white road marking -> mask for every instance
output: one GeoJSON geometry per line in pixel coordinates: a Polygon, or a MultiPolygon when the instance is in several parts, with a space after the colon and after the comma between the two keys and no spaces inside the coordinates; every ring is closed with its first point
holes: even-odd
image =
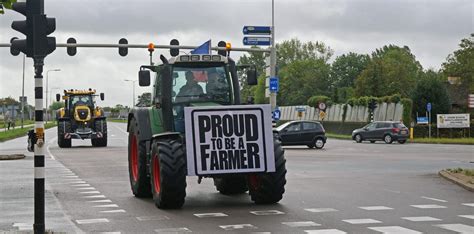
{"type": "Polygon", "coordinates": [[[126,211],[122,209],[117,209],[119,210],[112,210],[100,211],[100,213],[125,213],[126,211]]]}
{"type": "Polygon", "coordinates": [[[229,215],[222,213],[202,213],[200,214],[194,214],[194,216],[201,218],[217,217],[225,217],[229,215]]]}
{"type": "Polygon", "coordinates": [[[463,224],[442,224],[440,225],[433,225],[447,230],[448,230],[460,233],[474,233],[474,226],[471,226],[463,224]]]}
{"type": "Polygon", "coordinates": [[[85,184],[86,182],[81,180],[79,181],[71,181],[67,183],[69,184],[85,184]]]}
{"type": "Polygon", "coordinates": [[[381,221],[373,219],[346,219],[348,220],[343,220],[341,221],[346,222],[352,224],[369,224],[382,223],[381,221]]]}
{"type": "Polygon", "coordinates": [[[103,200],[99,200],[89,201],[87,202],[96,203],[108,203],[113,202],[111,200],[107,199],[103,200]]]}
{"type": "Polygon", "coordinates": [[[90,196],[85,196],[82,198],[106,198],[105,195],[92,195],[90,196]]]}
{"type": "Polygon", "coordinates": [[[67,176],[63,176],[61,177],[68,178],[78,178],[78,176],[76,175],[65,175],[67,176]]]}
{"type": "Polygon", "coordinates": [[[321,226],[321,224],[316,223],[312,221],[299,221],[295,222],[282,222],[282,224],[292,227],[306,227],[317,226],[321,226]]]}
{"type": "Polygon", "coordinates": [[[74,184],[70,186],[79,187],[88,187],[91,185],[87,184],[74,184]]]}
{"type": "Polygon", "coordinates": [[[394,209],[389,207],[383,206],[367,206],[365,207],[360,207],[358,208],[371,211],[386,210],[392,210],[394,209]]]}
{"type": "Polygon", "coordinates": [[[100,192],[98,191],[86,191],[82,192],[79,193],[83,194],[100,194],[100,192]]]}
{"type": "Polygon", "coordinates": [[[422,198],[435,201],[442,202],[448,202],[445,200],[434,198],[422,196],[421,198],[422,198]]]}
{"type": "Polygon", "coordinates": [[[474,215],[459,215],[457,216],[469,219],[474,219],[474,215]]]}
{"type": "Polygon", "coordinates": [[[27,223],[15,223],[14,222],[13,227],[17,227],[19,231],[22,231],[33,230],[33,224],[27,223]]]}
{"type": "Polygon", "coordinates": [[[286,213],[276,210],[263,210],[261,211],[250,211],[251,214],[252,212],[252,214],[261,216],[268,215],[281,215],[286,213]]]}
{"type": "Polygon", "coordinates": [[[182,228],[172,228],[160,229],[156,229],[155,232],[160,233],[178,233],[187,232],[191,232],[191,230],[185,227],[180,227],[182,228]]]}
{"type": "Polygon", "coordinates": [[[474,203],[462,203],[463,205],[468,206],[474,207],[474,203]]]}
{"type": "Polygon", "coordinates": [[[237,224],[233,225],[220,225],[219,227],[227,231],[237,230],[244,229],[257,229],[257,227],[256,227],[251,224],[237,224]]]}
{"type": "Polygon", "coordinates": [[[109,221],[108,219],[104,218],[100,218],[98,219],[89,219],[77,220],[75,221],[79,224],[84,224],[101,223],[108,223],[109,221]]]}
{"type": "Polygon", "coordinates": [[[80,188],[76,188],[76,190],[95,190],[95,188],[93,187],[78,187],[80,188]]]}
{"type": "Polygon", "coordinates": [[[309,209],[304,209],[307,211],[316,213],[327,212],[331,212],[338,211],[338,210],[331,208],[307,208],[309,209]]]}
{"type": "Polygon", "coordinates": [[[56,137],[53,137],[49,142],[48,140],[47,146],[46,148],[47,152],[51,158],[52,160],[56,160],[54,156],[51,152],[49,148],[51,143],[57,139],[57,135],[56,137]]]}
{"type": "Polygon", "coordinates": [[[306,233],[311,234],[345,234],[346,232],[336,229],[320,229],[318,230],[305,230],[306,233]]]}
{"type": "Polygon", "coordinates": [[[419,216],[417,217],[402,217],[402,219],[403,219],[415,222],[419,222],[434,221],[442,221],[442,220],[437,218],[426,216],[419,216]]]}
{"type": "Polygon", "coordinates": [[[147,216],[137,217],[135,218],[139,221],[155,221],[164,220],[168,220],[170,219],[166,216],[162,215],[163,216],[147,216]]]}
{"type": "Polygon", "coordinates": [[[407,234],[420,234],[423,232],[420,232],[410,229],[398,226],[383,226],[381,227],[368,227],[369,229],[383,233],[390,234],[394,233],[393,234],[397,233],[402,234],[400,233],[407,234]]]}
{"type": "Polygon", "coordinates": [[[92,207],[99,208],[116,208],[119,206],[115,204],[107,204],[105,205],[97,205],[92,207]]]}
{"type": "Polygon", "coordinates": [[[427,204],[425,205],[410,205],[413,207],[423,209],[432,209],[447,208],[444,206],[442,206],[434,204],[427,204]]]}

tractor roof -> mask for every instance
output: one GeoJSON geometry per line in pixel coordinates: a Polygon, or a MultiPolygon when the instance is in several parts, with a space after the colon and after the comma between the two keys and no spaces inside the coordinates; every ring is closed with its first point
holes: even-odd
{"type": "Polygon", "coordinates": [[[68,90],[64,90],[64,94],[67,95],[92,95],[96,93],[96,90],[89,89],[87,90],[75,90],[72,89],[68,90]]]}

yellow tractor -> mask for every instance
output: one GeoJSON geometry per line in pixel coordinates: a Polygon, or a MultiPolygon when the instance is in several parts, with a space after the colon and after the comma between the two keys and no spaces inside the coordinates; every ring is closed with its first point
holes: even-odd
{"type": "MultiPolygon", "coordinates": [[[[65,102],[65,106],[57,111],[56,115],[58,127],[58,145],[62,148],[67,148],[71,147],[71,139],[91,139],[92,146],[103,147],[107,146],[107,124],[103,109],[95,105],[94,97],[99,96],[102,101],[104,100],[104,93],[96,94],[96,90],[89,89],[87,90],[64,90],[64,94],[62,98],[65,102]]],[[[61,95],[56,93],[56,100],[59,101],[61,100],[61,95]]]]}

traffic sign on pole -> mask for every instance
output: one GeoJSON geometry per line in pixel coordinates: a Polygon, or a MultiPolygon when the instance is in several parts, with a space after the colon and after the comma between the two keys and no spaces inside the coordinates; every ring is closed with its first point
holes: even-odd
{"type": "Polygon", "coordinates": [[[279,88],[279,85],[278,78],[274,77],[271,77],[269,81],[269,88],[270,92],[278,92],[279,88]]]}
{"type": "Polygon", "coordinates": [[[246,45],[263,46],[270,46],[271,42],[271,38],[269,37],[244,37],[243,40],[243,44],[246,45]]]}
{"type": "Polygon", "coordinates": [[[246,35],[270,35],[271,33],[271,27],[267,26],[244,26],[243,29],[243,34],[246,35]]]}
{"type": "Polygon", "coordinates": [[[277,107],[273,112],[273,116],[272,116],[275,121],[278,121],[281,117],[281,112],[277,107]]]}
{"type": "Polygon", "coordinates": [[[428,112],[431,112],[432,106],[432,104],[431,103],[427,103],[427,106],[426,107],[428,112]]]}

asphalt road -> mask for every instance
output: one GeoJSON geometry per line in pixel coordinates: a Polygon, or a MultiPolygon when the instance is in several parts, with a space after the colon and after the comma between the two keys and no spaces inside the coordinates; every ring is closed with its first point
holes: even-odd
{"type": "MultiPolygon", "coordinates": [[[[105,148],[92,148],[89,141],[74,140],[72,149],[58,149],[54,136],[54,129],[48,132],[50,157],[47,162],[47,173],[48,193],[52,204],[47,211],[47,217],[54,217],[58,222],[50,221],[50,228],[72,232],[110,232],[133,233],[172,232],[218,233],[222,232],[297,233],[420,233],[474,233],[474,197],[472,193],[439,177],[437,173],[440,169],[457,167],[474,168],[474,146],[413,144],[402,145],[378,143],[374,144],[330,139],[323,150],[308,149],[304,147],[285,147],[288,170],[286,192],[282,201],[275,205],[254,205],[247,194],[232,196],[221,195],[215,189],[211,179],[204,179],[201,185],[197,183],[197,177],[188,177],[186,202],[183,208],[178,210],[158,210],[150,199],[138,199],[132,195],[129,184],[127,154],[127,135],[124,124],[109,122],[109,146],[105,148]],[[65,222],[69,225],[58,225],[65,222]]],[[[19,227],[18,222],[2,221],[15,206],[9,204],[0,216],[0,230],[5,230],[8,225],[19,227]]],[[[0,144],[1,151],[12,151],[24,143],[19,141],[0,144]]],[[[0,198],[8,192],[0,189],[0,198]]],[[[4,168],[0,160],[0,170],[4,168]]]]}

